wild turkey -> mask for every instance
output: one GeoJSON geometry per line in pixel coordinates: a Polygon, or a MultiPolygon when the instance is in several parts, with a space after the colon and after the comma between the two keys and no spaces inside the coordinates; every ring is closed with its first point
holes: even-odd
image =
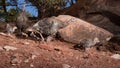
{"type": "Polygon", "coordinates": [[[59,29],[60,29],[68,25],[67,23],[63,22],[62,21],[55,18],[56,17],[52,17],[50,18],[45,18],[41,20],[40,20],[36,23],[30,28],[27,29],[27,31],[29,31],[36,32],[40,34],[42,38],[43,41],[44,39],[45,36],[46,37],[48,38],[45,40],[49,41],[50,38],[56,37],[56,35],[59,29]],[[44,37],[43,36],[41,35],[44,35],[44,37]]]}
{"type": "Polygon", "coordinates": [[[23,7],[22,12],[18,15],[17,19],[16,24],[17,27],[19,32],[21,33],[24,32],[27,27],[28,27],[28,22],[27,24],[28,20],[28,19],[26,15],[25,11],[24,7],[25,9],[25,3],[23,3],[23,7]]]}

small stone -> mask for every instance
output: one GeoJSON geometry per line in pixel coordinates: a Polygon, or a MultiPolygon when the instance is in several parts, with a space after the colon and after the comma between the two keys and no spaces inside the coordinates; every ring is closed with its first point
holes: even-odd
{"type": "Polygon", "coordinates": [[[118,54],[114,54],[110,57],[116,59],[120,59],[120,55],[118,54]]]}
{"type": "Polygon", "coordinates": [[[32,59],[35,59],[37,56],[36,55],[32,55],[32,59]]]}
{"type": "Polygon", "coordinates": [[[16,66],[16,64],[11,64],[14,66],[16,66]]]}
{"type": "Polygon", "coordinates": [[[11,63],[13,65],[15,65],[21,63],[21,60],[16,58],[12,60],[11,63]]]}
{"type": "Polygon", "coordinates": [[[33,64],[29,64],[31,65],[29,66],[33,68],[35,66],[33,64]]]}
{"type": "Polygon", "coordinates": [[[67,64],[62,64],[63,68],[70,68],[71,66],[67,64]]]}
{"type": "Polygon", "coordinates": [[[27,42],[24,42],[25,45],[29,45],[31,43],[27,42]]]}
{"type": "Polygon", "coordinates": [[[13,51],[18,49],[15,47],[6,45],[6,46],[3,47],[6,51],[13,50],[13,51]]]}
{"type": "Polygon", "coordinates": [[[23,62],[28,63],[29,61],[29,59],[27,59],[23,62]]]}

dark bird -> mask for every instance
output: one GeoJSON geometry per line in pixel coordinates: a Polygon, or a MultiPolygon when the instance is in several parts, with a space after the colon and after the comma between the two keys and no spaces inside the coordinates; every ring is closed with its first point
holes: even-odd
{"type": "Polygon", "coordinates": [[[53,38],[57,36],[56,35],[59,29],[60,29],[68,25],[67,23],[63,22],[62,21],[55,18],[56,17],[53,17],[49,18],[45,18],[41,20],[40,20],[36,23],[33,25],[31,29],[28,29],[28,31],[35,31],[36,33],[36,31],[40,32],[42,38],[43,41],[44,39],[42,36],[43,34],[43,36],[48,38],[45,40],[48,40],[49,38],[53,38]]]}
{"type": "Polygon", "coordinates": [[[58,31],[60,29],[68,25],[67,23],[63,22],[62,21],[57,19],[53,17],[49,18],[45,18],[39,21],[35,24],[33,25],[33,29],[34,28],[39,31],[43,34],[50,36],[56,36],[56,34],[58,31]]]}
{"type": "Polygon", "coordinates": [[[22,32],[28,27],[27,23],[28,19],[26,15],[25,16],[25,12],[22,12],[22,14],[21,12],[17,18],[17,20],[16,25],[19,31],[22,32]]]}
{"type": "Polygon", "coordinates": [[[25,3],[23,3],[23,7],[22,12],[18,15],[17,19],[16,24],[17,27],[19,32],[21,33],[24,32],[27,27],[28,27],[28,22],[27,24],[28,20],[28,16],[27,18],[24,8],[25,8],[25,3]]]}

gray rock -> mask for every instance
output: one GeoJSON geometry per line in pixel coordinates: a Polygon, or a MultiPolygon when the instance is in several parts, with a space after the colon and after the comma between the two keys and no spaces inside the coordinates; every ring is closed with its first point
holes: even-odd
{"type": "Polygon", "coordinates": [[[114,54],[110,57],[116,59],[120,59],[120,55],[118,54],[114,54]]]}
{"type": "Polygon", "coordinates": [[[16,47],[5,45],[7,46],[2,47],[7,51],[12,50],[13,51],[18,49],[16,47]]]}

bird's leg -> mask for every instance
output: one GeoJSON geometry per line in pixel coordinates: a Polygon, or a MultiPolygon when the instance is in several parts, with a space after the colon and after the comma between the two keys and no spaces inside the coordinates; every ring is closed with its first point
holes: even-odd
{"type": "Polygon", "coordinates": [[[32,32],[31,31],[30,36],[34,36],[34,32],[32,32]]]}
{"type": "Polygon", "coordinates": [[[34,32],[37,32],[39,34],[42,40],[41,43],[46,45],[45,39],[44,38],[41,32],[37,31],[34,32]]]}
{"type": "Polygon", "coordinates": [[[35,32],[31,32],[30,36],[32,36],[36,38],[37,40],[41,39],[35,35],[35,32]]]}
{"type": "Polygon", "coordinates": [[[46,41],[45,40],[42,34],[40,33],[39,33],[42,39],[42,41],[46,41]]]}
{"type": "Polygon", "coordinates": [[[46,41],[45,40],[41,32],[37,31],[34,31],[38,33],[39,33],[40,37],[41,35],[42,41],[46,41]]]}
{"type": "Polygon", "coordinates": [[[28,34],[27,34],[23,32],[22,31],[22,35],[26,37],[28,37],[28,34]]]}

